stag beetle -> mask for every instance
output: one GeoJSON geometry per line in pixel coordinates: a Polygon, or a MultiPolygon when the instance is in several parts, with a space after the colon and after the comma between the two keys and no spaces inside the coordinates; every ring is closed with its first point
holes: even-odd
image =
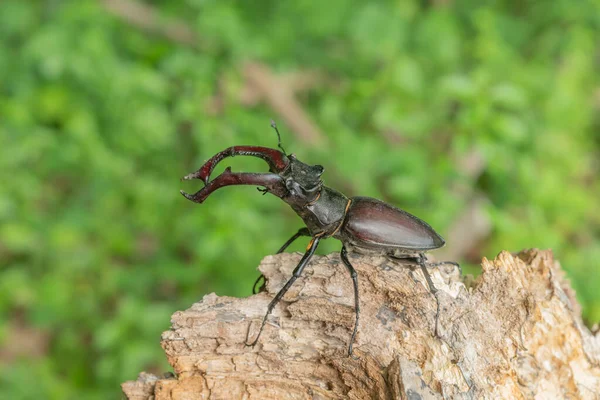
{"type": "MultiPolygon", "coordinates": [[[[410,259],[421,267],[430,291],[436,297],[437,307],[434,330],[437,337],[439,305],[436,289],[426,268],[443,264],[452,264],[460,268],[456,262],[427,263],[424,252],[442,247],[446,242],[429,224],[407,212],[379,200],[367,197],[347,197],[336,190],[325,186],[321,178],[325,168],[320,165],[308,165],[300,161],[292,154],[287,154],[281,144],[281,138],[275,122],[270,121],[277,134],[279,150],[256,146],[232,146],[218,153],[208,160],[199,170],[185,176],[182,180],[201,179],[206,186],[192,195],[181,190],[182,195],[193,202],[202,203],[212,193],[222,187],[234,185],[256,185],[263,194],[271,193],[289,204],[306,225],[295,234],[278,250],[279,254],[300,236],[311,237],[305,253],[294,270],[292,276],[269,304],[256,338],[249,346],[253,346],[258,342],[268,316],[302,272],[315,252],[321,240],[332,237],[342,242],[340,256],[353,281],[355,306],[355,322],[348,349],[348,356],[352,355],[353,343],[357,332],[360,314],[358,281],[357,274],[348,258],[348,251],[354,251],[360,253],[381,254],[397,259],[410,259]],[[210,181],[210,175],[217,164],[225,158],[237,155],[253,156],[263,159],[269,166],[270,173],[234,173],[228,166],[223,173],[210,181]]],[[[263,276],[256,280],[254,288],[263,276]]]]}

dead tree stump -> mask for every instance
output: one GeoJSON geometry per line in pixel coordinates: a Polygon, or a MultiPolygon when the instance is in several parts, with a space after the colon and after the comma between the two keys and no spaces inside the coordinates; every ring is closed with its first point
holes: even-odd
{"type": "Polygon", "coordinates": [[[300,254],[282,254],[265,258],[259,268],[267,278],[267,292],[241,299],[210,294],[187,310],[173,314],[172,329],[163,334],[161,343],[177,378],[163,379],[146,374],[121,386],[129,399],[181,400],[186,399],[527,399],[597,399],[600,392],[600,338],[583,325],[575,295],[550,251],[528,250],[515,255],[502,251],[494,261],[482,260],[483,274],[473,283],[464,282],[456,270],[431,270],[440,301],[439,338],[434,335],[435,298],[428,292],[423,276],[418,268],[382,257],[351,256],[351,261],[358,273],[361,298],[361,320],[354,348],[356,359],[345,355],[354,319],[352,282],[337,254],[314,258],[272,314],[256,348],[244,345],[248,330],[253,340],[269,302],[289,277],[300,258],[300,254]]]}

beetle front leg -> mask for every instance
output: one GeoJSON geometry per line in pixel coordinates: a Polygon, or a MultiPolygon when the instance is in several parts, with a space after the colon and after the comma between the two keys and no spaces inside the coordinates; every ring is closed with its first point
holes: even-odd
{"type": "MultiPolygon", "coordinates": [[[[310,233],[308,229],[309,228],[303,227],[287,241],[282,246],[275,254],[279,254],[285,251],[287,247],[292,244],[295,240],[302,236],[310,236],[310,233]]],[[[261,274],[254,283],[252,292],[254,293],[252,294],[257,294],[256,287],[258,283],[264,276],[265,275],[261,274]]],[[[264,282],[263,284],[259,289],[259,291],[262,291],[264,287],[264,282]]]]}
{"type": "Polygon", "coordinates": [[[303,270],[314,254],[320,241],[320,237],[313,237],[308,246],[306,252],[293,272],[292,276],[280,290],[275,297],[269,304],[265,315],[263,319],[257,336],[252,343],[247,343],[248,335],[246,338],[246,346],[252,346],[256,345],[260,337],[269,315],[277,304],[283,297],[298,277],[302,274],[303,270]]]}
{"type": "MultiPolygon", "coordinates": [[[[218,189],[226,186],[237,185],[248,185],[263,186],[271,193],[281,198],[288,192],[283,181],[279,175],[270,173],[232,173],[229,166],[225,171],[213,180],[206,184],[206,186],[192,195],[180,190],[181,194],[188,199],[197,203],[201,203],[211,194],[218,189]]],[[[191,174],[183,178],[186,179],[192,179],[191,174]]]]}

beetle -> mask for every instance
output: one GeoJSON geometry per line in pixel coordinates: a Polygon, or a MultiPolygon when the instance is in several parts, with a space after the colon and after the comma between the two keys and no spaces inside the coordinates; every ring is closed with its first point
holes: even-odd
{"type": "MultiPolygon", "coordinates": [[[[415,216],[375,198],[365,197],[348,197],[335,189],[325,186],[321,178],[325,168],[320,165],[309,165],[297,159],[294,154],[287,154],[281,144],[281,138],[275,122],[271,120],[271,126],[277,132],[279,150],[265,147],[247,145],[230,147],[216,154],[202,165],[197,171],[185,176],[182,180],[201,179],[205,186],[195,194],[181,193],[187,199],[201,204],[215,191],[223,187],[235,185],[255,185],[264,194],[269,193],[278,197],[288,204],[306,224],[279,249],[279,254],[302,235],[311,238],[305,252],[290,278],[269,304],[258,333],[254,341],[246,345],[253,346],[257,343],[270,313],[301,274],[323,239],[334,238],[342,242],[340,257],[353,281],[355,307],[355,318],[354,327],[348,347],[348,356],[353,355],[353,345],[358,328],[360,311],[357,273],[347,257],[349,252],[385,255],[395,259],[410,259],[421,268],[430,291],[436,298],[437,307],[434,332],[438,336],[439,302],[436,289],[426,268],[449,263],[460,268],[456,262],[428,263],[424,253],[444,246],[445,241],[429,224],[415,216]],[[230,167],[211,181],[211,174],[218,163],[224,159],[238,155],[259,157],[269,165],[269,173],[232,172],[230,167]]],[[[256,280],[254,288],[263,276],[256,280]]]]}

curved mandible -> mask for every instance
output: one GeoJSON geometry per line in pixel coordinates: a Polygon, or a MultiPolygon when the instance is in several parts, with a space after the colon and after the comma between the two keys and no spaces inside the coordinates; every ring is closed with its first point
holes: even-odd
{"type": "Polygon", "coordinates": [[[268,163],[271,172],[276,173],[282,172],[289,164],[289,160],[285,154],[278,150],[270,148],[258,146],[232,146],[216,154],[207,161],[200,169],[193,173],[189,174],[182,178],[183,180],[200,179],[206,184],[208,184],[211,173],[219,162],[228,157],[232,157],[238,155],[259,157],[268,163]]]}
{"type": "Polygon", "coordinates": [[[253,185],[265,187],[267,191],[281,198],[288,192],[282,179],[279,175],[271,173],[232,173],[229,166],[225,171],[193,195],[187,193],[181,190],[181,194],[189,200],[197,203],[201,203],[211,194],[218,189],[226,186],[237,185],[253,185]]]}

